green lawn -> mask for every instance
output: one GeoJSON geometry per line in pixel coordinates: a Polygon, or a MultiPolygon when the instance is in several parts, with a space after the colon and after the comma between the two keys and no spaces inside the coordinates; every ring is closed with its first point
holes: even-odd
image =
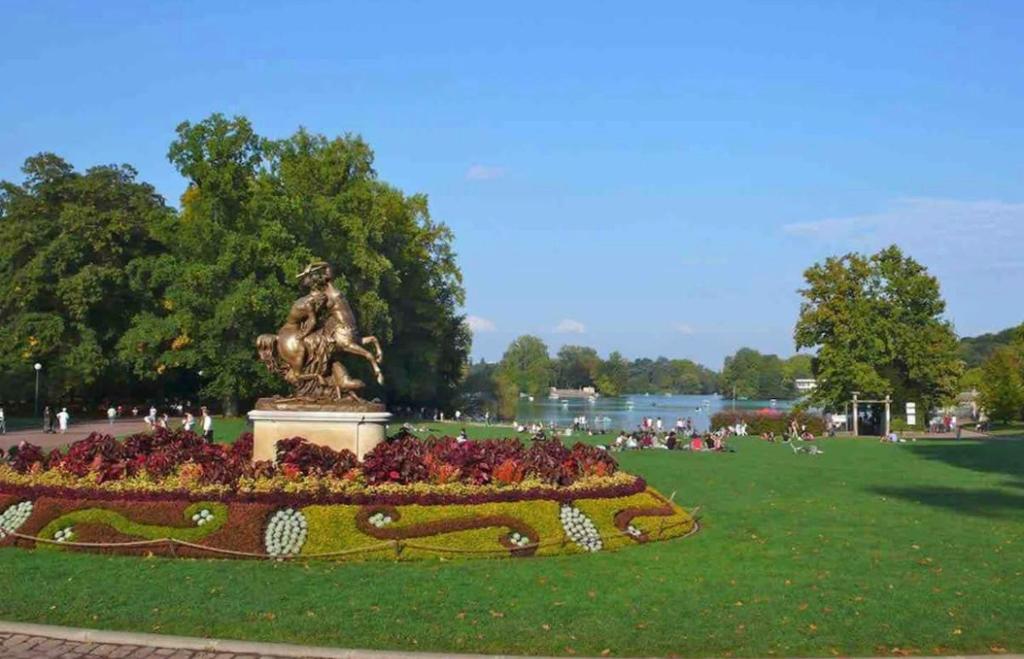
{"type": "MultiPolygon", "coordinates": [[[[1024,441],[924,442],[886,446],[870,440],[826,440],[822,456],[793,455],[789,447],[750,439],[734,441],[735,455],[652,451],[621,455],[621,464],[689,508],[700,504],[703,530],[694,537],[606,554],[538,559],[387,564],[272,563],[243,561],[140,559],[5,549],[0,552],[0,619],[153,632],[385,649],[562,654],[794,655],[1024,652],[1024,441]]],[[[472,436],[498,435],[495,429],[468,427],[472,436]]],[[[428,424],[452,432],[454,425],[428,424]]]]}

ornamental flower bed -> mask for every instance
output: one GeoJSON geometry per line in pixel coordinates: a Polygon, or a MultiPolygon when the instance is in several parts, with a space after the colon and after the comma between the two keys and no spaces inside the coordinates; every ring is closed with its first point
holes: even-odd
{"type": "Polygon", "coordinates": [[[697,528],[694,518],[647,486],[643,479],[624,473],[608,453],[581,443],[568,448],[556,440],[540,440],[526,446],[518,440],[459,441],[448,437],[421,440],[407,435],[379,445],[360,462],[348,451],[335,451],[295,437],[278,441],[276,462],[252,463],[252,435],[242,435],[233,445],[211,445],[192,433],[160,430],[119,440],[96,433],[64,450],[46,453],[28,444],[8,453],[0,465],[0,544],[51,550],[287,559],[308,557],[374,559],[491,556],[525,556],[599,551],[688,534],[697,528]]]}

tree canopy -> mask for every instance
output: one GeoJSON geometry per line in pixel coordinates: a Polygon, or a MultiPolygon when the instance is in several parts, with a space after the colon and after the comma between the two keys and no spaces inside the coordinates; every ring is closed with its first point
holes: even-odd
{"type": "Polygon", "coordinates": [[[968,368],[979,367],[999,347],[1011,345],[1016,341],[1024,325],[1007,328],[999,332],[982,334],[974,337],[964,337],[960,339],[960,354],[968,368]]]}
{"type": "Polygon", "coordinates": [[[225,411],[236,412],[238,400],[283,390],[283,383],[256,359],[254,340],[258,334],[277,330],[298,293],[294,277],[313,259],[332,263],[338,289],[349,298],[364,334],[376,334],[385,345],[385,388],[368,391],[400,404],[447,405],[464,375],[471,336],[459,311],[465,297],[448,227],[431,218],[425,195],[407,195],[377,177],[371,148],[358,136],[327,137],[302,130],[277,141],[257,135],[247,119],[215,114],[197,123],[181,123],[167,157],[188,182],[176,213],[127,166],[96,167],[81,175],[56,156],[44,154],[26,161],[24,185],[3,182],[0,191],[0,313],[0,372],[31,375],[31,362],[42,361],[58,394],[84,390],[129,392],[133,383],[149,383],[154,389],[183,378],[202,388],[202,395],[224,401],[225,411]]]}
{"type": "Polygon", "coordinates": [[[787,380],[784,362],[776,355],[764,355],[750,348],[741,348],[732,357],[726,357],[720,379],[723,395],[731,395],[735,393],[736,397],[757,399],[788,398],[795,394],[791,380],[787,380]]]}
{"type": "Polygon", "coordinates": [[[527,393],[534,396],[545,395],[553,379],[554,370],[547,346],[540,338],[530,335],[524,335],[514,339],[505,352],[495,374],[499,415],[507,418],[514,415],[516,402],[520,393],[527,393]]]}
{"type": "Polygon", "coordinates": [[[593,386],[597,377],[601,361],[596,350],[587,346],[565,345],[559,351],[554,361],[555,386],[562,388],[580,388],[586,386],[593,386]]]}
{"type": "Polygon", "coordinates": [[[205,393],[224,399],[228,409],[238,399],[282,388],[253,356],[253,336],[278,328],[297,293],[294,276],[313,259],[332,263],[337,288],[349,298],[365,334],[375,334],[387,346],[384,367],[387,397],[392,401],[445,404],[453,397],[464,366],[471,338],[457,309],[464,295],[447,227],[431,219],[425,196],[409,196],[376,178],[371,148],[357,136],[329,138],[300,130],[287,139],[271,140],[256,135],[246,118],[214,115],[197,124],[181,123],[168,158],[189,181],[179,215],[163,235],[171,252],[152,261],[151,279],[167,300],[166,314],[140,314],[123,342],[123,355],[130,357],[138,376],[151,372],[153,364],[204,370],[205,393]]]}
{"type": "Polygon", "coordinates": [[[958,352],[957,340],[951,324],[943,318],[945,303],[941,296],[938,282],[926,269],[894,245],[871,256],[854,253],[831,258],[806,270],[804,274],[807,286],[800,290],[803,300],[794,335],[797,348],[818,348],[814,369],[818,383],[811,400],[829,407],[838,408],[857,390],[863,397],[893,395],[896,400],[919,401],[932,405],[948,400],[955,394],[962,367],[958,352]]]}
{"type": "Polygon", "coordinates": [[[163,302],[143,283],[142,264],[164,251],[153,232],[175,215],[150,185],[137,181],[137,172],[128,165],[95,166],[82,173],[55,154],[43,153],[24,161],[24,183],[0,182],[0,374],[0,390],[27,392],[34,362],[42,364],[46,395],[60,397],[89,394],[92,398],[128,386],[129,382],[114,349],[135,314],[157,312],[163,302]]]}
{"type": "Polygon", "coordinates": [[[980,401],[983,408],[992,420],[1004,423],[1021,418],[1024,413],[1024,352],[1016,345],[996,347],[982,367],[983,378],[980,385],[980,401]]]}

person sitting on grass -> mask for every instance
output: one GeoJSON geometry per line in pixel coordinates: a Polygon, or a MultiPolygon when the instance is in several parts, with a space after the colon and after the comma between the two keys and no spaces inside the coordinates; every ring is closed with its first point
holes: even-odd
{"type": "Polygon", "coordinates": [[[468,436],[466,432],[465,428],[462,428],[459,434],[456,439],[458,444],[464,443],[468,440],[468,436]]]}
{"type": "Polygon", "coordinates": [[[665,445],[668,450],[675,450],[677,446],[677,437],[675,431],[670,431],[665,441],[665,445]]]}
{"type": "Polygon", "coordinates": [[[883,435],[880,440],[881,443],[904,443],[907,441],[900,437],[895,430],[890,430],[889,435],[883,435]]]}

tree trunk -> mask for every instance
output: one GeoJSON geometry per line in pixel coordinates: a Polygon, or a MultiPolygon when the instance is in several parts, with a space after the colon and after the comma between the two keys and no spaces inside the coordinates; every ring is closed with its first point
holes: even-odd
{"type": "Polygon", "coordinates": [[[237,395],[233,393],[224,397],[222,402],[223,408],[223,415],[232,417],[238,416],[238,409],[239,405],[237,395]]]}

